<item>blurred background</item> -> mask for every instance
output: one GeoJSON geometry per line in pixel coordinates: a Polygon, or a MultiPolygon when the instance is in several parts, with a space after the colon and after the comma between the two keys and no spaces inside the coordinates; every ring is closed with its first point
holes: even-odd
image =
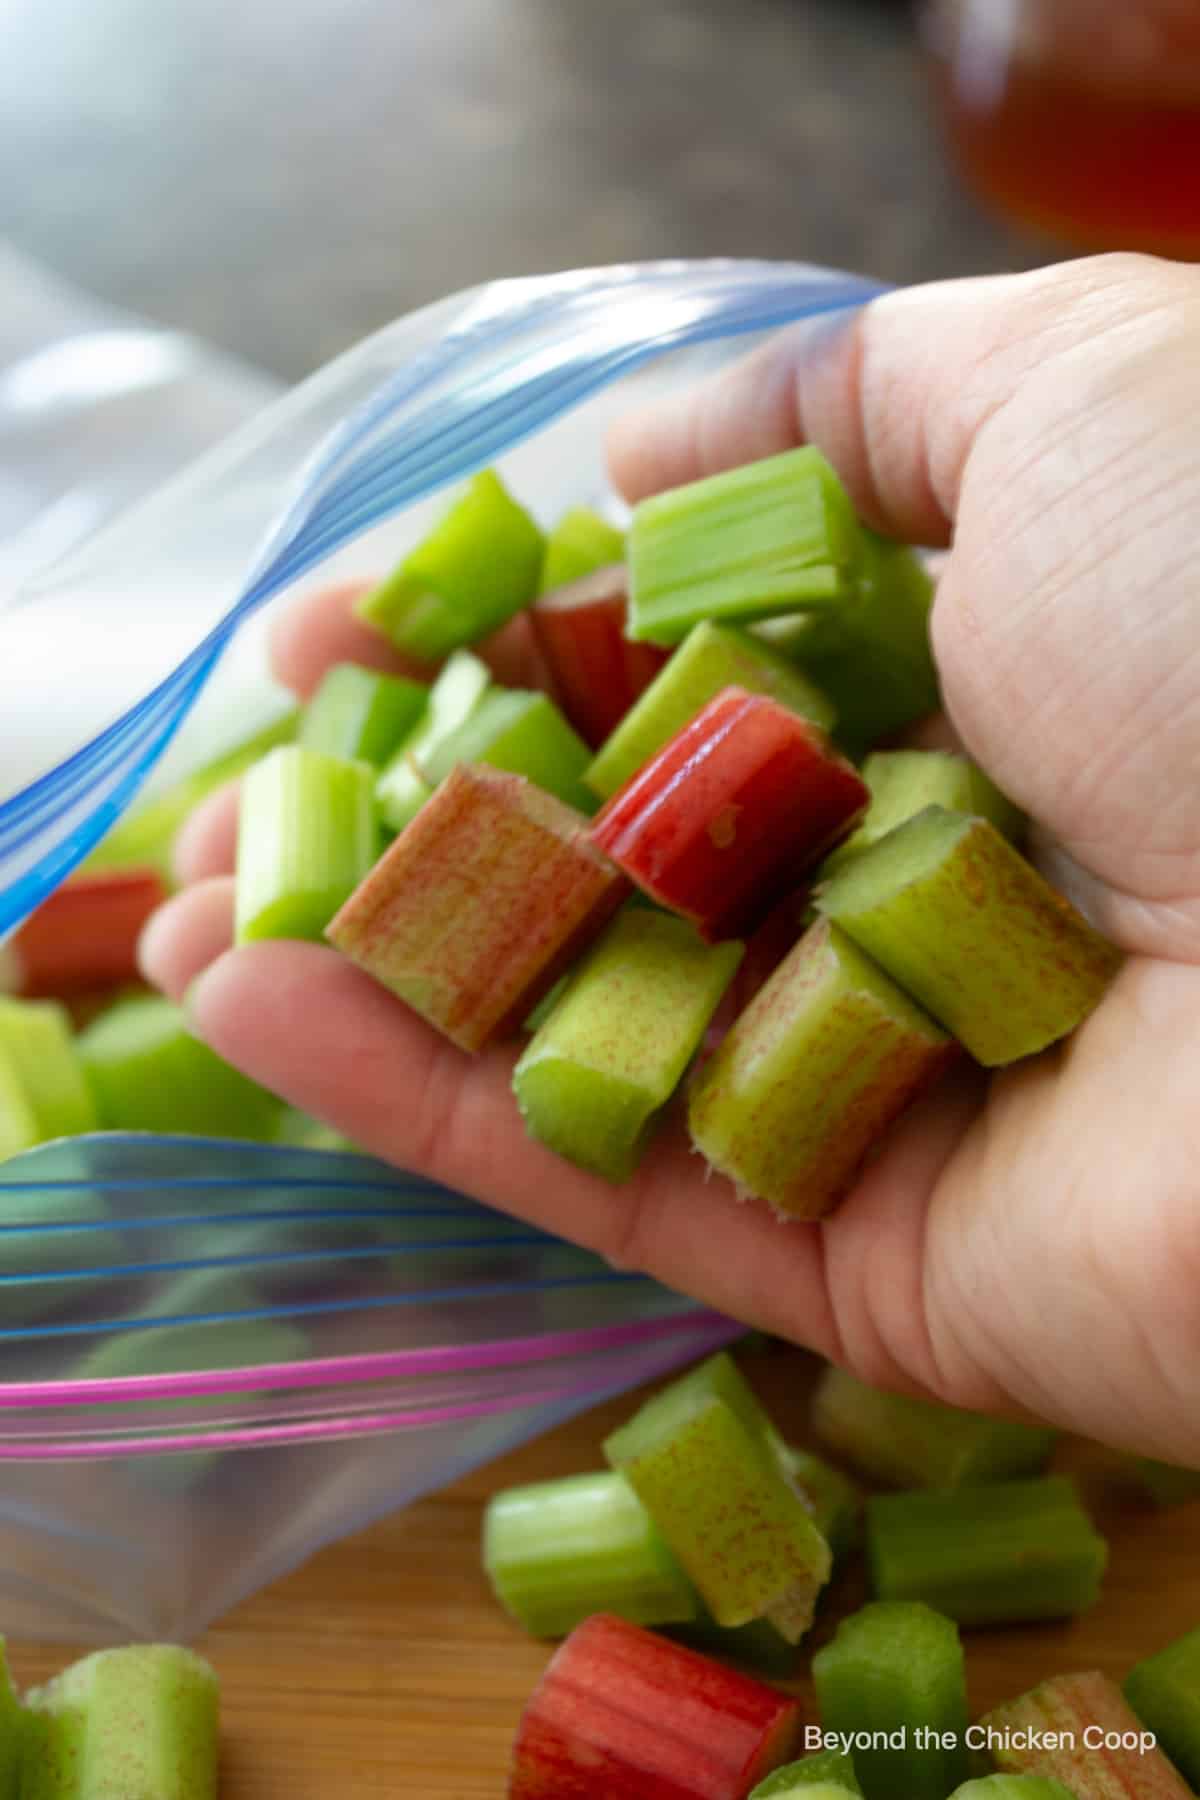
{"type": "Polygon", "coordinates": [[[901,0],[285,0],[0,0],[5,30],[0,78],[0,237],[107,300],[195,332],[289,380],[416,304],[489,277],[637,258],[731,254],[804,258],[904,281],[1025,266],[1058,254],[1056,244],[1003,222],[971,196],[945,155],[911,9],[901,0]]]}

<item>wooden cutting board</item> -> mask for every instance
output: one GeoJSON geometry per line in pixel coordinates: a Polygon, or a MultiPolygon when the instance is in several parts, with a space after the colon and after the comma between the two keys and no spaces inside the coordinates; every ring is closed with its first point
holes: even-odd
{"type": "MultiPolygon", "coordinates": [[[[481,1571],[478,1547],[482,1511],[489,1493],[500,1487],[601,1466],[600,1441],[640,1396],[607,1404],[359,1535],[324,1551],[303,1568],[230,1613],[198,1646],[215,1663],[223,1683],[224,1758],[221,1800],[369,1800],[407,1796],[424,1800],[503,1799],[508,1749],[521,1708],[546,1663],[549,1647],[528,1640],[493,1604],[481,1571]]],[[[1074,1623],[964,1633],[972,1709],[977,1713],[1057,1672],[1096,1667],[1119,1679],[1133,1662],[1200,1622],[1200,1504],[1157,1513],[1122,1496],[1105,1473],[1106,1460],[1090,1446],[1063,1445],[1055,1465],[1078,1473],[1089,1508],[1111,1542],[1111,1561],[1101,1602],[1088,1616],[1074,1623]]],[[[787,1434],[801,1441],[814,1364],[803,1354],[779,1348],[744,1358],[742,1364],[787,1434]]],[[[78,1651],[11,1645],[15,1676],[23,1684],[43,1679],[78,1651]]],[[[848,1571],[819,1619],[810,1647],[827,1638],[837,1618],[863,1598],[860,1571],[848,1571]]],[[[810,1694],[802,1654],[797,1691],[810,1694]]]]}

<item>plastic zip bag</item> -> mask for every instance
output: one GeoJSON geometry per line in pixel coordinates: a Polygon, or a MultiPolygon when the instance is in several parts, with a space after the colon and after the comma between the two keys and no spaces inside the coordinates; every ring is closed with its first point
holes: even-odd
{"type": "Polygon", "coordinates": [[[739,1332],[734,1323],[527,1225],[360,1156],[179,1139],[109,1135],[51,1144],[0,1166],[0,1616],[11,1634],[56,1640],[193,1635],[229,1606],[330,1542],[591,1406],[723,1345],[739,1332]]]}
{"type": "Polygon", "coordinates": [[[507,453],[589,398],[666,352],[761,332],[797,319],[861,304],[880,289],[867,280],[800,265],[715,261],[635,265],[488,284],[403,318],[319,371],[146,501],[19,591],[0,617],[0,715],[9,723],[0,819],[0,934],[18,922],[85,856],[137,793],[209,679],[234,634],[267,600],[388,517],[507,453]],[[103,662],[71,690],[70,704],[46,705],[65,677],[62,645],[103,662]]]}

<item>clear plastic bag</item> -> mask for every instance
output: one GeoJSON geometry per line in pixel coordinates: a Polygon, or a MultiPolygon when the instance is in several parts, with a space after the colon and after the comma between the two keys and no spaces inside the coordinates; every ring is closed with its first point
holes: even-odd
{"type": "MultiPolygon", "coordinates": [[[[591,1405],[730,1341],[736,1325],[568,1244],[365,1158],[180,1139],[109,1136],[51,1144],[0,1168],[0,1619],[13,1635],[59,1639],[188,1634],[322,1545],[591,1405]]],[[[281,704],[263,670],[262,607],[302,578],[377,570],[425,527],[441,488],[491,462],[544,521],[571,504],[604,502],[603,428],[642,390],[669,390],[744,349],[747,338],[799,318],[859,305],[879,289],[866,280],[801,266],[711,261],[628,267],[490,284],[398,321],[269,406],[202,459],[0,605],[0,938],[85,856],[140,789],[244,736],[281,704]]]]}

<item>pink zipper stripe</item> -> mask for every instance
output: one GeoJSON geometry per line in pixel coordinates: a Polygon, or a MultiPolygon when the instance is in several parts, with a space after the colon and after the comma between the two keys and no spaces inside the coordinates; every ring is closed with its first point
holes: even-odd
{"type": "MultiPolygon", "coordinates": [[[[395,1434],[400,1431],[436,1427],[462,1421],[604,1396],[632,1384],[625,1378],[576,1381],[562,1387],[437,1407],[388,1411],[270,1426],[254,1426],[158,1438],[145,1436],[107,1439],[83,1439],[76,1443],[0,1443],[0,1464],[72,1463],[289,1446],[395,1434]]],[[[734,1330],[722,1319],[720,1331],[709,1323],[697,1327],[699,1342],[691,1349],[697,1354],[728,1341],[734,1330]]],[[[638,1373],[637,1382],[666,1372],[678,1359],[671,1359],[638,1373]]]]}
{"type": "Polygon", "coordinates": [[[698,1330],[730,1338],[745,1329],[715,1312],[701,1310],[672,1317],[544,1335],[467,1344],[258,1365],[250,1369],[203,1370],[180,1373],[100,1379],[0,1383],[0,1411],[108,1405],[174,1397],[200,1397],[382,1381],[410,1375],[418,1376],[533,1363],[629,1346],[698,1330]]]}

